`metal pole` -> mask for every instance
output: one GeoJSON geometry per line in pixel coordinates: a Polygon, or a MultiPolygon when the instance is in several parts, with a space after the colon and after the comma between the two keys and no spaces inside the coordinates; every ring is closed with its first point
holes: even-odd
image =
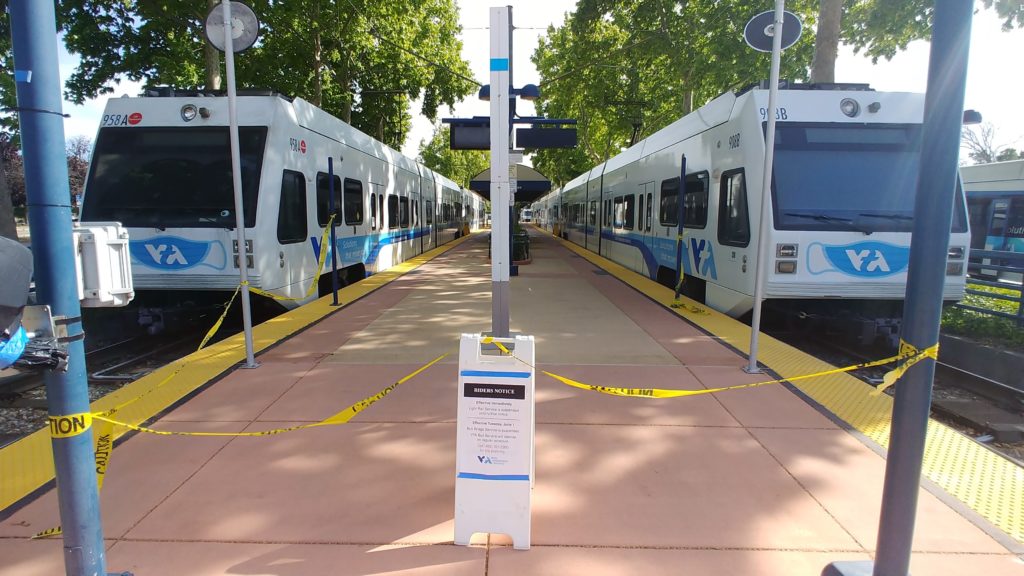
{"type": "Polygon", "coordinates": [[[244,206],[242,192],[236,100],[233,29],[234,23],[231,14],[231,0],[223,0],[224,32],[224,47],[229,116],[229,128],[232,163],[232,174],[236,222],[236,236],[238,247],[239,271],[241,286],[241,299],[246,355],[246,368],[255,368],[260,365],[254,360],[250,296],[247,270],[248,264],[248,251],[246,247],[245,234],[244,206]]]}
{"type": "Polygon", "coordinates": [[[500,338],[509,336],[510,260],[511,244],[509,159],[509,117],[511,36],[511,6],[490,8],[491,45],[490,50],[490,108],[491,180],[490,184],[492,211],[491,253],[492,265],[492,333],[500,338]]]}
{"type": "MultiPolygon", "coordinates": [[[[332,268],[332,280],[333,306],[339,306],[338,293],[337,262],[336,252],[337,252],[336,226],[332,221],[330,233],[332,268]]],[[[333,158],[328,156],[329,204],[329,214],[333,215],[337,218],[335,211],[335,194],[334,181],[333,158]]],[[[321,249],[326,249],[322,246],[321,249]]]]}
{"type": "MultiPolygon", "coordinates": [[[[973,0],[936,0],[922,135],[921,154],[902,333],[902,340],[922,351],[938,343],[943,291],[955,191],[973,6],[973,0]]],[[[896,388],[890,443],[888,452],[874,576],[906,576],[908,572],[935,366],[934,359],[927,358],[908,369],[896,388]]]]}
{"type": "MultiPolygon", "coordinates": [[[[51,422],[55,417],[90,413],[81,314],[76,282],[70,195],[65,150],[54,3],[34,0],[13,0],[10,7],[16,85],[27,194],[38,301],[51,306],[53,314],[64,318],[67,331],[68,368],[66,372],[50,371],[44,374],[51,422]]],[[[63,535],[65,573],[69,576],[105,574],[105,550],[100,513],[91,428],[87,425],[71,436],[51,439],[58,491],[58,499],[63,535]]]]}
{"type": "Polygon", "coordinates": [[[776,0],[775,9],[770,75],[769,98],[767,109],[767,121],[765,153],[761,191],[761,202],[755,272],[754,304],[752,318],[748,365],[743,370],[748,373],[762,373],[757,364],[758,342],[761,318],[761,312],[768,256],[766,244],[770,218],[771,182],[773,163],[776,117],[775,113],[777,101],[785,0],[776,0]]]}
{"type": "Polygon", "coordinates": [[[678,203],[677,208],[677,235],[676,258],[676,268],[678,277],[675,288],[674,299],[678,301],[684,280],[684,274],[682,264],[682,257],[684,245],[685,194],[686,162],[686,157],[682,154],[681,163],[679,185],[677,199],[678,203]]]}

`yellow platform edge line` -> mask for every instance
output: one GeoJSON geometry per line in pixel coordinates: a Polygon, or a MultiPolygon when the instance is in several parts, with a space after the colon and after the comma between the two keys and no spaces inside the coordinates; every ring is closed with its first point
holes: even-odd
{"type": "MultiPolygon", "coordinates": [[[[942,423],[929,419],[922,471],[927,478],[997,527],[1019,543],[1024,543],[1024,469],[987,449],[942,423]]],[[[837,374],[815,379],[791,383],[813,400],[882,447],[887,448],[889,444],[893,399],[885,394],[873,395],[875,388],[848,374],[837,374]]],[[[565,247],[591,262],[691,323],[703,329],[744,354],[749,355],[750,327],[734,319],[687,298],[681,297],[691,305],[705,308],[707,314],[696,314],[683,308],[672,308],[673,290],[571,242],[554,237],[565,247]]],[[[783,379],[833,369],[831,365],[762,333],[759,342],[759,360],[783,379]]]]}
{"type": "MultiPolygon", "coordinates": [[[[165,366],[91,403],[91,411],[98,412],[108,410],[137,396],[141,399],[118,411],[118,419],[134,424],[140,424],[159,414],[179,400],[245,360],[244,335],[239,333],[165,366]],[[173,374],[164,386],[159,384],[173,374]]],[[[464,243],[478,234],[477,232],[442,245],[338,291],[340,306],[333,306],[333,295],[329,294],[308,304],[287,312],[253,328],[253,352],[261,352],[294,335],[361,298],[464,243]]],[[[55,475],[48,429],[44,428],[0,449],[0,513],[51,481],[55,475]]],[[[129,430],[118,428],[115,439],[129,430]]]]}

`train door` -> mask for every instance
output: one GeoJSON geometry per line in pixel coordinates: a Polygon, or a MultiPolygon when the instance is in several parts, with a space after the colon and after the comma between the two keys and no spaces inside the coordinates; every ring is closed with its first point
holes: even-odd
{"type": "Polygon", "coordinates": [[[586,186],[585,203],[582,208],[581,219],[583,223],[584,237],[584,247],[589,250],[597,251],[600,240],[600,228],[597,223],[597,219],[599,200],[601,193],[601,183],[600,179],[596,179],[587,181],[586,186]]]}
{"type": "Polygon", "coordinates": [[[708,305],[729,314],[735,308],[748,305],[752,289],[756,242],[752,242],[749,203],[746,178],[744,169],[737,168],[723,171],[719,184],[717,230],[716,242],[697,242],[697,247],[693,246],[695,239],[690,242],[690,265],[709,280],[706,300],[708,305]],[[717,289],[711,290],[711,282],[719,285],[717,289]]]}
{"type": "MultiPolygon", "coordinates": [[[[285,169],[282,174],[276,233],[278,247],[277,258],[273,265],[284,272],[283,285],[288,286],[287,293],[292,296],[304,295],[309,282],[315,281],[316,262],[308,258],[308,247],[309,217],[306,178],[303,173],[295,170],[285,169]]],[[[264,286],[269,289],[277,289],[283,286],[264,286]]]]}
{"type": "Polygon", "coordinates": [[[637,217],[636,232],[639,245],[640,257],[637,263],[637,270],[650,277],[657,272],[656,266],[653,255],[654,251],[653,239],[651,235],[652,229],[651,225],[653,194],[655,183],[653,181],[641,184],[638,188],[637,201],[637,217]],[[654,271],[649,268],[655,266],[654,271]]]}
{"type": "Polygon", "coordinates": [[[386,252],[384,248],[388,234],[386,210],[386,188],[382,183],[370,182],[369,185],[374,206],[371,210],[371,214],[374,218],[373,230],[364,247],[364,256],[368,272],[376,272],[384,269],[388,266],[381,264],[381,257],[386,252]]]}

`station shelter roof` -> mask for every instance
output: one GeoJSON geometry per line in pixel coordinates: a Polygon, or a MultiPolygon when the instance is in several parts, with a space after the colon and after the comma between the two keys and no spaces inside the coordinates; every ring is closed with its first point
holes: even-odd
{"type": "MultiPolygon", "coordinates": [[[[515,202],[534,202],[548,192],[551,188],[551,183],[549,179],[531,167],[521,164],[515,164],[515,175],[517,183],[515,194],[515,202]]],[[[475,176],[471,179],[469,188],[490,200],[490,167],[475,176]]]]}

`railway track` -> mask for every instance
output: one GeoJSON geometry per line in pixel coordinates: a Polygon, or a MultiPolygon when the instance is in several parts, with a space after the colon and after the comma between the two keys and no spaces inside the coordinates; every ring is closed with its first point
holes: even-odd
{"type": "MultiPolygon", "coordinates": [[[[937,362],[932,397],[932,417],[956,429],[1003,456],[1024,466],[1024,393],[1012,386],[991,380],[945,362],[937,362]]],[[[788,332],[772,332],[772,336],[836,366],[852,365],[891,355],[891,351],[858,349],[815,334],[788,332]]],[[[884,366],[856,370],[850,374],[874,386],[881,384],[883,376],[892,366],[884,366]]],[[[891,388],[885,392],[892,394],[895,390],[891,388]]]]}

